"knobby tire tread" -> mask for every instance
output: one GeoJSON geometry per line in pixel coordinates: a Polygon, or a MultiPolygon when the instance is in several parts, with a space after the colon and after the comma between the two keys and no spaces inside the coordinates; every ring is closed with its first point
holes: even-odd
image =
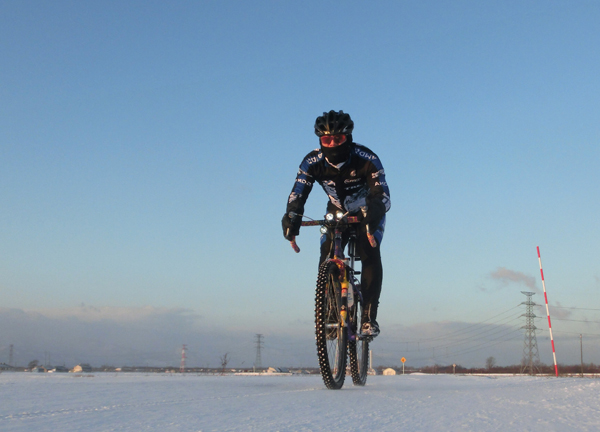
{"type": "Polygon", "coordinates": [[[361,341],[349,341],[348,346],[348,350],[352,380],[355,386],[363,386],[366,384],[368,372],[368,364],[369,342],[365,340],[361,341]]]}
{"type": "MultiPolygon", "coordinates": [[[[329,389],[341,389],[344,383],[346,371],[347,345],[347,329],[342,327],[338,327],[336,339],[329,339],[330,346],[328,346],[327,329],[326,325],[328,309],[330,303],[330,297],[327,295],[334,292],[333,288],[330,283],[332,274],[336,278],[339,271],[335,264],[327,261],[320,266],[315,295],[315,329],[317,350],[321,374],[325,385],[329,389]],[[330,360],[330,350],[337,350],[337,355],[332,366],[330,360]]],[[[339,305],[337,305],[337,311],[339,314],[339,305]]],[[[339,292],[337,298],[339,301],[339,292]]]]}
{"type": "MultiPolygon", "coordinates": [[[[348,341],[348,354],[350,365],[350,370],[353,383],[356,386],[365,386],[367,379],[369,347],[369,343],[368,339],[360,340],[358,338],[354,341],[348,341]]],[[[355,301],[353,306],[350,311],[352,318],[352,329],[354,334],[357,335],[360,333],[360,320],[362,309],[358,296],[355,296],[355,301]]]]}

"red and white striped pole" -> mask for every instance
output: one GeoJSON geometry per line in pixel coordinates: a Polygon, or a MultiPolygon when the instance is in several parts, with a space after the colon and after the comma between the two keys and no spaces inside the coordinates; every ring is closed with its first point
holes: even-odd
{"type": "Polygon", "coordinates": [[[555,348],[552,331],[551,325],[551,321],[549,312],[548,301],[546,291],[544,276],[543,272],[541,259],[539,246],[537,246],[537,251],[540,269],[543,289],[545,300],[547,315],[548,319],[548,323],[553,355],[555,372],[555,373],[558,378],[558,371],[556,357],[555,352],[555,348]]]}

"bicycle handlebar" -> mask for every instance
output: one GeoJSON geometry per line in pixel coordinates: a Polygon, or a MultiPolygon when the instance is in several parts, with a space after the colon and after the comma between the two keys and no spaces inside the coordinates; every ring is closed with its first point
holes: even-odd
{"type": "MultiPolygon", "coordinates": [[[[302,221],[300,226],[319,226],[328,225],[332,224],[332,221],[322,220],[312,220],[308,221],[302,221]]],[[[360,223],[360,218],[357,216],[347,216],[347,212],[343,218],[345,218],[347,224],[353,224],[360,223]]],[[[372,247],[377,247],[377,241],[373,235],[370,232],[368,225],[367,226],[367,236],[369,243],[372,247]]],[[[295,238],[294,236],[290,242],[291,246],[296,253],[300,253],[300,249],[296,242],[295,238]]],[[[295,213],[290,213],[290,217],[301,217],[303,216],[295,213]]],[[[363,215],[366,214],[366,207],[363,211],[363,215]]]]}

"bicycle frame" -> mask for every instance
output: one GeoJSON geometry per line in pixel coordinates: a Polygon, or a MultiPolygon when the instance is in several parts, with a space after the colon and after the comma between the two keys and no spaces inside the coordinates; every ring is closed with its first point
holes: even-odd
{"type": "MultiPolygon", "coordinates": [[[[335,263],[339,270],[340,274],[340,285],[341,309],[340,313],[342,320],[342,326],[347,328],[349,340],[354,341],[357,337],[348,321],[348,310],[353,304],[348,304],[349,298],[353,303],[357,298],[361,305],[363,301],[362,295],[354,276],[357,272],[354,271],[356,248],[356,229],[350,226],[360,223],[359,216],[349,216],[347,213],[335,220],[319,220],[303,221],[301,226],[315,226],[319,225],[329,230],[333,228],[333,240],[332,244],[333,256],[325,260],[335,263]],[[345,230],[350,230],[347,246],[348,250],[348,259],[344,255],[344,250],[342,237],[345,230]]],[[[291,242],[292,248],[298,253],[300,250],[294,239],[291,242]]],[[[293,217],[302,216],[293,213],[293,217]]]]}

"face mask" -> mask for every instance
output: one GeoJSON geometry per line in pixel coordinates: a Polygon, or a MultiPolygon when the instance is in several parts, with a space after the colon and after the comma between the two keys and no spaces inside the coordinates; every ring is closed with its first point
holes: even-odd
{"type": "Polygon", "coordinates": [[[325,147],[321,145],[321,150],[323,154],[330,163],[334,165],[337,165],[348,160],[351,150],[351,141],[349,140],[344,143],[338,146],[334,147],[325,147]]]}

